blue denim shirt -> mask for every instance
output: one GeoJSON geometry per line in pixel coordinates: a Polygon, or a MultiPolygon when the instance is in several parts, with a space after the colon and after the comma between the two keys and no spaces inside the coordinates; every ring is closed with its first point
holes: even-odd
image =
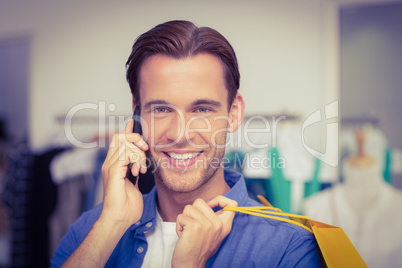
{"type": "MultiPolygon", "coordinates": [[[[223,241],[220,247],[207,263],[206,267],[310,267],[321,267],[319,251],[315,238],[312,234],[300,227],[284,222],[243,214],[237,212],[233,222],[231,233],[223,241]]],[[[144,202],[144,210],[141,219],[127,230],[114,250],[105,267],[140,267],[147,251],[147,242],[144,233],[153,229],[156,221],[156,202],[157,194],[155,186],[151,192],[143,196],[144,202]]],[[[51,262],[53,268],[61,266],[85,238],[94,223],[100,215],[103,206],[99,205],[94,209],[84,213],[75,223],[71,225],[68,231],[61,241],[51,262]]],[[[260,206],[261,204],[249,198],[243,177],[236,172],[225,170],[225,179],[231,189],[225,196],[238,202],[239,206],[260,206]]]]}

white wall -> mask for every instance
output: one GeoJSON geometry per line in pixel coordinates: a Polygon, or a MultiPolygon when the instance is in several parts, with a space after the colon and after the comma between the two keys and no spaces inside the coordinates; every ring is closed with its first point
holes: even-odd
{"type": "MultiPolygon", "coordinates": [[[[105,101],[107,114],[123,114],[128,116],[131,112],[131,98],[125,78],[124,64],[130,52],[130,48],[134,40],[138,35],[159,23],[172,19],[188,19],[201,26],[209,26],[215,28],[228,38],[235,49],[239,60],[242,78],[240,91],[246,99],[246,114],[295,113],[303,118],[332,101],[338,100],[338,85],[337,10],[330,0],[238,1],[148,1],[56,1],[20,1],[16,0],[0,4],[0,38],[15,34],[31,36],[32,44],[30,86],[30,126],[32,145],[39,149],[49,142],[49,136],[61,129],[55,120],[55,116],[64,115],[77,104],[88,102],[97,104],[101,101],[105,101]],[[107,111],[108,104],[115,104],[117,108],[115,112],[107,111]]],[[[96,115],[97,111],[88,109],[77,114],[96,115]]]]}

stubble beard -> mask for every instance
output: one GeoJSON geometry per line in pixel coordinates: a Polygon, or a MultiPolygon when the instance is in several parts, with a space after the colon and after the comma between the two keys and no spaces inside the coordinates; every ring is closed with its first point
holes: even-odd
{"type": "MultiPolygon", "coordinates": [[[[150,150],[145,153],[150,162],[154,175],[156,181],[163,185],[163,187],[174,193],[189,193],[201,188],[201,187],[209,182],[216,174],[221,167],[221,162],[225,153],[224,147],[222,148],[215,148],[212,156],[205,156],[202,160],[198,161],[191,167],[182,171],[173,171],[171,167],[162,167],[161,163],[158,163],[150,150]],[[211,164],[212,158],[215,163],[211,164]]],[[[226,144],[226,135],[223,139],[223,143],[217,143],[220,144],[226,144]]]]}

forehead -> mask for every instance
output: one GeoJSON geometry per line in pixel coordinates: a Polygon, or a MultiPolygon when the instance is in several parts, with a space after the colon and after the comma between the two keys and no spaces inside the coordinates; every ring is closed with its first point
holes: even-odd
{"type": "Polygon", "coordinates": [[[224,102],[227,98],[227,91],[225,85],[223,64],[218,57],[208,54],[201,54],[180,59],[176,59],[165,55],[158,54],[147,59],[142,66],[140,73],[140,89],[141,103],[143,104],[148,101],[156,99],[162,99],[173,104],[174,101],[193,101],[198,98],[205,99],[215,99],[224,102]]]}

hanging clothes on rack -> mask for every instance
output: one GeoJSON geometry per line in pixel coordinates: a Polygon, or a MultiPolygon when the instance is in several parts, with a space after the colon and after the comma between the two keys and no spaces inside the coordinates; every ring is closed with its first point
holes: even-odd
{"type": "Polygon", "coordinates": [[[69,226],[85,211],[93,208],[96,203],[98,184],[101,184],[101,166],[106,156],[107,151],[96,147],[97,148],[74,148],[55,157],[50,164],[50,171],[52,175],[52,179],[57,186],[58,199],[53,212],[49,218],[49,254],[52,256],[61,239],[67,231],[69,226]]]}
{"type": "Polygon", "coordinates": [[[399,252],[402,248],[402,233],[398,231],[402,223],[402,216],[399,212],[402,201],[402,192],[385,182],[382,171],[381,164],[373,157],[365,153],[364,146],[364,134],[361,130],[356,133],[357,147],[357,154],[348,158],[342,162],[344,181],[329,189],[324,190],[306,199],[304,206],[304,214],[313,219],[341,227],[346,233],[369,267],[402,267],[402,256],[399,252]]]}
{"type": "Polygon", "coordinates": [[[1,198],[3,203],[6,205],[7,212],[10,223],[10,257],[9,262],[12,267],[27,267],[31,260],[32,255],[30,249],[32,226],[30,225],[32,214],[30,213],[32,210],[32,183],[31,176],[33,168],[34,156],[29,149],[28,145],[24,142],[15,147],[9,154],[9,164],[4,179],[4,184],[1,198]]]}
{"type": "Polygon", "coordinates": [[[3,202],[7,205],[7,210],[10,218],[11,234],[11,267],[45,267],[49,265],[50,256],[49,253],[49,233],[48,220],[50,215],[54,209],[57,201],[57,189],[51,178],[49,167],[51,160],[57,155],[68,148],[50,148],[49,150],[38,153],[33,153],[26,142],[18,146],[10,155],[10,165],[6,177],[4,188],[2,195],[3,202]]]}

